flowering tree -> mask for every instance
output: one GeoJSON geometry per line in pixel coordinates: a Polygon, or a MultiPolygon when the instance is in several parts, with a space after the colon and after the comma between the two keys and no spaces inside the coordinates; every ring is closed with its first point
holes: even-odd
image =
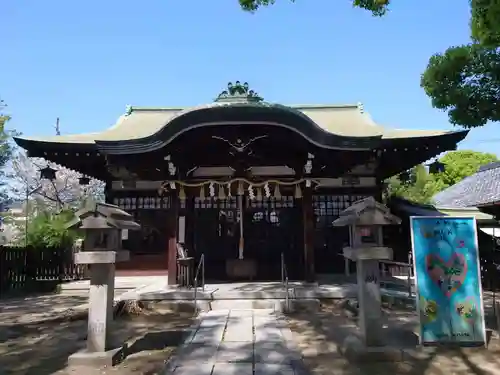
{"type": "Polygon", "coordinates": [[[17,134],[15,131],[5,129],[7,123],[11,117],[4,113],[7,106],[1,98],[0,100],[0,211],[4,210],[6,205],[9,203],[9,198],[7,190],[8,177],[6,174],[6,168],[9,164],[13,155],[14,148],[10,140],[11,136],[17,134]]]}
{"type": "Polygon", "coordinates": [[[30,203],[34,203],[37,210],[41,209],[51,211],[65,209],[73,209],[81,207],[88,199],[100,200],[104,200],[104,184],[102,181],[91,179],[89,185],[80,185],[79,178],[82,176],[76,172],[41,158],[30,158],[23,152],[17,152],[12,161],[13,180],[12,191],[14,198],[25,201],[27,196],[30,203]],[[55,180],[51,181],[46,179],[42,179],[40,175],[40,170],[46,167],[50,167],[57,171],[55,180]]]}

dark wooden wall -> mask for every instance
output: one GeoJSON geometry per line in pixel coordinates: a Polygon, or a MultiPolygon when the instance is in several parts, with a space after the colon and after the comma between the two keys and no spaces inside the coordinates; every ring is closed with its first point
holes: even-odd
{"type": "MultiPolygon", "coordinates": [[[[169,265],[175,258],[175,251],[169,250],[178,240],[178,216],[185,216],[185,247],[192,256],[199,258],[202,251],[200,246],[200,236],[202,231],[210,230],[207,223],[203,224],[202,213],[206,219],[209,210],[230,209],[237,210],[235,197],[219,202],[217,198],[207,198],[202,202],[199,197],[190,197],[181,203],[176,196],[160,196],[154,191],[109,191],[106,201],[117,205],[133,215],[136,220],[144,226],[140,232],[129,232],[129,239],[124,242],[124,247],[131,251],[131,261],[117,267],[122,269],[131,268],[170,269],[169,265]],[[175,208],[172,202],[177,203],[175,208]]],[[[301,217],[293,218],[300,226],[299,231],[303,231],[300,237],[303,249],[303,257],[300,261],[301,276],[310,278],[311,274],[334,273],[343,273],[345,268],[341,249],[349,243],[348,228],[333,228],[332,223],[342,211],[358,200],[370,196],[377,196],[378,188],[323,188],[317,191],[310,191],[310,197],[305,190],[302,199],[295,199],[294,207],[302,212],[301,217]],[[306,205],[310,207],[309,215],[306,205]]],[[[266,207],[265,202],[249,202],[246,197],[245,204],[249,212],[260,207],[266,207]]],[[[245,236],[259,236],[250,230],[245,236]]],[[[215,216],[210,220],[217,220],[215,216]]],[[[250,246],[251,242],[245,244],[250,246]]]]}

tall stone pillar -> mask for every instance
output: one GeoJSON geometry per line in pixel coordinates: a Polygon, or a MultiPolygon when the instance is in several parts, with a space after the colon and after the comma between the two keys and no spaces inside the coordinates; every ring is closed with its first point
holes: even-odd
{"type": "Polygon", "coordinates": [[[67,225],[68,229],[79,229],[85,233],[84,250],[75,254],[75,263],[90,265],[90,281],[87,343],[85,350],[70,355],[67,362],[71,366],[86,366],[98,368],[105,366],[111,366],[121,361],[125,354],[123,344],[113,343],[111,336],[112,330],[114,293],[115,269],[116,262],[128,260],[129,252],[121,249],[121,230],[137,230],[141,227],[132,220],[132,216],[115,206],[101,203],[93,203],[86,208],[77,212],[74,220],[67,225]]]}
{"type": "Polygon", "coordinates": [[[333,226],[350,226],[351,234],[350,246],[343,249],[344,257],[356,262],[359,312],[358,317],[359,328],[361,333],[361,343],[355,336],[347,337],[345,346],[349,350],[359,353],[365,353],[371,348],[376,348],[381,357],[385,352],[378,349],[385,346],[381,305],[380,274],[380,261],[392,259],[393,255],[392,249],[383,246],[383,237],[382,226],[400,224],[401,220],[390,213],[389,209],[370,197],[357,202],[342,212],[339,218],[333,222],[333,226]]]}

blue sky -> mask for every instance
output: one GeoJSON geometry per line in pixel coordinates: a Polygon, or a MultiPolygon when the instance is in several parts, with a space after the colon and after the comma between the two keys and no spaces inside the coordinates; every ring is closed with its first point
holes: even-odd
{"type": "MultiPolygon", "coordinates": [[[[450,129],[446,114],[431,107],[430,101],[419,86],[420,77],[431,55],[452,45],[465,43],[469,40],[468,19],[468,0],[396,0],[389,15],[381,19],[359,9],[353,9],[349,0],[296,0],[295,4],[279,0],[275,6],[252,14],[241,12],[236,0],[147,0],[69,1],[7,0],[2,3],[2,58],[0,62],[0,95],[9,105],[9,112],[13,117],[10,126],[28,135],[53,135],[55,119],[60,116],[62,133],[98,131],[112,125],[128,104],[140,106],[189,106],[210,102],[232,80],[246,81],[268,101],[290,104],[336,104],[361,102],[377,122],[389,127],[423,129],[450,129]]],[[[491,124],[482,129],[473,130],[461,147],[495,153],[500,143],[488,141],[499,124],[491,124]]]]}

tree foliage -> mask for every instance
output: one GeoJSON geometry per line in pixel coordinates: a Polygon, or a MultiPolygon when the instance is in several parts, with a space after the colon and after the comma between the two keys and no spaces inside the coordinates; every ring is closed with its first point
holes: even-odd
{"type": "Polygon", "coordinates": [[[21,245],[28,245],[36,248],[55,247],[61,247],[72,246],[76,238],[76,232],[66,229],[66,225],[74,216],[73,210],[64,210],[55,214],[47,212],[38,212],[31,219],[28,224],[28,231],[21,230],[18,239],[21,245]],[[27,234],[27,238],[26,240],[25,234],[27,234]]]}
{"type": "Polygon", "coordinates": [[[427,169],[424,165],[421,164],[416,166],[409,171],[409,181],[401,181],[400,176],[394,176],[389,179],[388,184],[388,191],[389,195],[403,198],[416,203],[427,204],[431,203],[432,197],[440,191],[444,190],[445,186],[434,175],[429,173],[427,169]]]}
{"type": "MultiPolygon", "coordinates": [[[[377,16],[381,16],[385,14],[388,9],[388,6],[391,0],[352,0],[353,6],[362,8],[370,11],[377,16]]],[[[239,0],[240,5],[243,10],[253,12],[259,9],[259,8],[269,6],[275,4],[275,0],[239,0]]],[[[295,0],[287,0],[290,2],[295,2],[295,0]]]]}
{"type": "Polygon", "coordinates": [[[408,181],[403,181],[397,176],[390,178],[388,182],[388,193],[417,203],[429,204],[432,203],[432,197],[439,192],[459,182],[465,178],[472,175],[482,166],[499,160],[494,154],[466,150],[449,152],[439,159],[439,162],[443,163],[445,168],[443,172],[435,173],[429,173],[428,169],[423,165],[418,165],[410,170],[408,181]]]}
{"type": "MultiPolygon", "coordinates": [[[[471,43],[459,46],[452,46],[445,51],[433,55],[430,59],[427,67],[421,78],[420,84],[430,98],[434,107],[448,112],[449,118],[452,123],[466,128],[480,127],[490,121],[500,121],[500,0],[469,0],[471,8],[471,16],[470,21],[471,43]]],[[[374,16],[383,16],[389,9],[392,0],[351,0],[354,6],[370,11],[374,16]]],[[[242,9],[253,12],[262,7],[274,4],[275,0],[239,0],[242,9]]]]}
{"type": "Polygon", "coordinates": [[[445,187],[451,186],[459,182],[465,178],[474,174],[478,171],[480,167],[498,161],[498,159],[496,155],[489,153],[485,153],[468,150],[457,151],[449,152],[439,159],[440,162],[444,164],[445,168],[443,172],[434,175],[436,179],[442,182],[445,187]]]}

